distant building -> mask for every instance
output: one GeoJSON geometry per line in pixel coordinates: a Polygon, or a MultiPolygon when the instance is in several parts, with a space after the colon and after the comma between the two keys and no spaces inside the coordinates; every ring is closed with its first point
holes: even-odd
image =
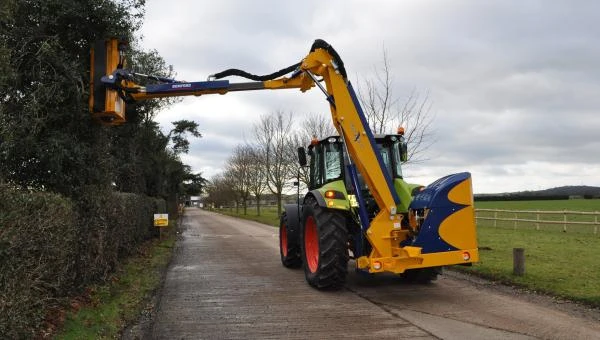
{"type": "Polygon", "coordinates": [[[202,205],[200,201],[200,196],[190,196],[190,199],[186,203],[187,206],[198,207],[203,207],[200,205],[202,205]]]}

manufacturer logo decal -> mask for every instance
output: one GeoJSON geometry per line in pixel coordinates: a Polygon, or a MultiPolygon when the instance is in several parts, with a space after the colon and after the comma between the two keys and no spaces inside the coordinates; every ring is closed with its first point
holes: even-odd
{"type": "Polygon", "coordinates": [[[188,83],[186,84],[176,84],[172,85],[172,89],[187,88],[191,88],[192,84],[188,83]]]}

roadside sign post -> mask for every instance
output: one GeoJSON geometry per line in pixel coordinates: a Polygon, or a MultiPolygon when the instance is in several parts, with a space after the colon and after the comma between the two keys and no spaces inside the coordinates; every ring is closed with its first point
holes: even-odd
{"type": "Polygon", "coordinates": [[[169,223],[168,214],[154,214],[154,226],[159,228],[159,240],[162,240],[162,230],[164,227],[168,227],[169,223]]]}

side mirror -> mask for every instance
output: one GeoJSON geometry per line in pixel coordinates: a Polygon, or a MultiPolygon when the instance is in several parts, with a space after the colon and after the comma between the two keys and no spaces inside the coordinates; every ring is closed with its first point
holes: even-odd
{"type": "Polygon", "coordinates": [[[406,162],[408,159],[407,142],[403,141],[400,144],[400,159],[402,162],[406,162]]]}
{"type": "Polygon", "coordinates": [[[307,165],[306,153],[304,147],[299,147],[297,150],[298,154],[299,165],[303,167],[307,165]]]}

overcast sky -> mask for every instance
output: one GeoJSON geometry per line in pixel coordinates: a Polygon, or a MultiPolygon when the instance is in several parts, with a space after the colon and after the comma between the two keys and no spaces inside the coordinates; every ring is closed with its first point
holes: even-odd
{"type": "MultiPolygon", "coordinates": [[[[364,1],[220,1],[147,0],[145,25],[142,30],[144,48],[157,50],[175,69],[180,79],[202,82],[209,75],[231,67],[240,68],[256,74],[267,74],[300,61],[307,53],[315,38],[324,39],[336,49],[344,61],[351,81],[358,84],[362,78],[372,77],[374,67],[381,65],[383,45],[387,51],[396,93],[403,101],[414,88],[421,93],[429,93],[435,118],[432,129],[436,142],[427,153],[428,161],[405,169],[405,176],[409,182],[426,184],[449,173],[468,171],[473,174],[474,192],[481,193],[533,190],[565,185],[600,185],[600,29],[600,1],[364,1]]],[[[314,89],[304,94],[296,90],[250,92],[187,98],[159,114],[157,119],[166,130],[174,120],[189,119],[198,122],[203,137],[192,141],[190,153],[181,158],[207,178],[221,172],[227,157],[238,143],[252,139],[252,127],[261,115],[278,110],[289,112],[299,123],[304,115],[317,112],[329,114],[329,108],[319,91],[314,89]]]]}

